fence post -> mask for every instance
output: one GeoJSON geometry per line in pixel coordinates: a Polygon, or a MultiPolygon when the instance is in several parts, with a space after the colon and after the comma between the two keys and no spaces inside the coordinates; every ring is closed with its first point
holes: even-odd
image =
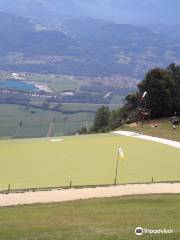
{"type": "Polygon", "coordinates": [[[8,186],[8,192],[10,192],[10,183],[8,186]]]}

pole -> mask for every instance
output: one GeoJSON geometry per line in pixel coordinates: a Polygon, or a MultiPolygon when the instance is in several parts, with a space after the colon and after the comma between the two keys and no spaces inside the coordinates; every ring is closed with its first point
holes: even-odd
{"type": "Polygon", "coordinates": [[[147,107],[147,96],[145,96],[145,111],[147,107]]]}
{"type": "Polygon", "coordinates": [[[119,151],[118,151],[116,165],[116,169],[115,174],[114,185],[118,184],[117,183],[118,167],[119,165],[119,151]]]}
{"type": "Polygon", "coordinates": [[[10,183],[8,186],[8,192],[10,192],[10,183]]]}

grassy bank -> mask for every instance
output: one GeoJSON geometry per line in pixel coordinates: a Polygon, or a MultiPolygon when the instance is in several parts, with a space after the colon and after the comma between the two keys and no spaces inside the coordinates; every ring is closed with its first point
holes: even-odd
{"type": "Polygon", "coordinates": [[[150,196],[135,196],[107,199],[89,200],[65,203],[40,205],[6,208],[0,208],[0,239],[5,240],[76,240],[129,240],[142,239],[175,240],[179,239],[180,233],[180,224],[179,220],[180,210],[180,195],[154,195],[150,196]],[[146,234],[138,238],[134,233],[134,229],[138,226],[145,228],[156,229],[162,228],[172,229],[176,232],[172,234],[162,234],[154,235],[146,234]]]}
{"type": "Polygon", "coordinates": [[[118,128],[118,130],[133,131],[140,133],[146,134],[152,136],[159,137],[172,140],[179,141],[180,141],[180,125],[178,126],[176,126],[176,130],[174,130],[172,129],[172,125],[168,118],[164,118],[166,119],[157,119],[146,122],[145,120],[144,124],[128,124],[122,127],[118,128]],[[154,127],[154,124],[157,124],[157,127],[154,127]]]}

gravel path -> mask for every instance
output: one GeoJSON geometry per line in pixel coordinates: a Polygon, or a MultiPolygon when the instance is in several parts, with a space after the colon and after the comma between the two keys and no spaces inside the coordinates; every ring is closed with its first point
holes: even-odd
{"type": "Polygon", "coordinates": [[[117,131],[113,132],[113,133],[121,135],[126,136],[142,139],[156,142],[167,145],[178,148],[180,148],[180,142],[169,140],[161,138],[155,137],[150,136],[136,133],[135,132],[127,131],[117,131]]]}
{"type": "Polygon", "coordinates": [[[103,187],[92,188],[76,189],[56,190],[48,191],[32,192],[20,193],[0,194],[0,207],[7,206],[20,205],[29,204],[46,203],[61,202],[79,200],[84,199],[113,197],[129,195],[150,194],[175,193],[180,193],[180,183],[155,183],[153,184],[132,184],[115,186],[103,187]]]}

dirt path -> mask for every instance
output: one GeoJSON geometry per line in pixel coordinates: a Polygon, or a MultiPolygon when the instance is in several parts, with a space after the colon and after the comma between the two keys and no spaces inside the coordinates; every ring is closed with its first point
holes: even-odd
{"type": "Polygon", "coordinates": [[[0,194],[0,207],[5,206],[22,205],[26,204],[47,203],[70,201],[85,199],[98,198],[102,198],[122,196],[128,195],[149,194],[173,193],[180,193],[180,183],[155,183],[153,184],[134,184],[114,186],[105,187],[89,188],[80,189],[56,190],[48,191],[34,192],[18,193],[4,194],[0,194]]]}

